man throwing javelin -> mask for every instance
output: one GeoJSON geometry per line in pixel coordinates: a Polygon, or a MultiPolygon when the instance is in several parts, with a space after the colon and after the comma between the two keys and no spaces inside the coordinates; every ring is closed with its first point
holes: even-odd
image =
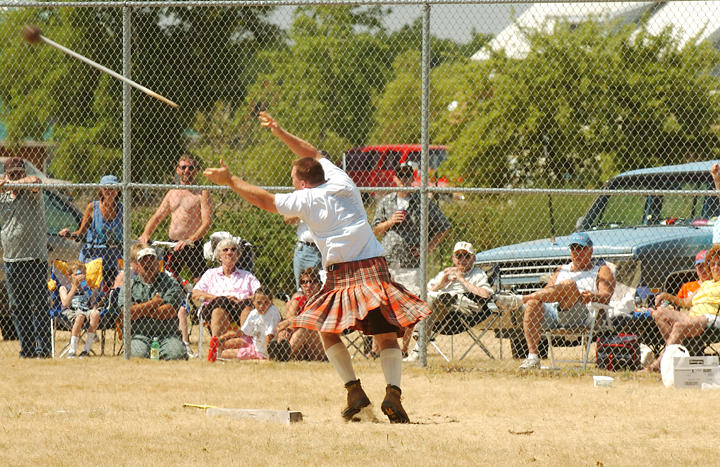
{"type": "Polygon", "coordinates": [[[396,337],[406,328],[431,313],[427,305],[400,285],[391,281],[383,249],[376,239],[368,222],[359,191],[348,175],[329,161],[312,145],[286,131],[266,112],[261,112],[259,117],[262,124],[299,156],[292,164],[291,177],[296,191],[286,194],[272,194],[231,174],[225,164],[221,161],[221,168],[208,168],[203,174],[214,183],[227,186],[248,202],[267,211],[287,216],[297,216],[307,224],[321,253],[323,265],[327,272],[327,280],[320,292],[310,299],[303,313],[294,319],[294,326],[319,331],[327,357],[345,384],[347,391],[347,405],[342,411],[342,416],[349,421],[370,402],[355,374],[349,353],[340,340],[340,334],[347,329],[359,330],[365,334],[374,335],[380,349],[381,366],[387,383],[385,397],[380,408],[392,423],[408,423],[409,419],[401,403],[402,354],[396,337]]]}

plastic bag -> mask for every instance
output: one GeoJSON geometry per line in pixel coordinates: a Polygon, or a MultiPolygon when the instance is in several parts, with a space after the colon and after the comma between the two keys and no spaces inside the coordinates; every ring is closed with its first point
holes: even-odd
{"type": "Polygon", "coordinates": [[[667,345],[661,361],[661,370],[662,380],[665,387],[670,387],[674,385],[674,357],[690,356],[688,351],[684,346],[676,344],[667,345]]]}

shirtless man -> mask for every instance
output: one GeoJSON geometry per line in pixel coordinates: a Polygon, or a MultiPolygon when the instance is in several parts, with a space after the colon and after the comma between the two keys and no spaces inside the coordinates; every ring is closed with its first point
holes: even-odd
{"type": "MultiPolygon", "coordinates": [[[[168,235],[170,241],[177,242],[171,255],[167,261],[166,268],[179,274],[186,265],[189,269],[194,282],[198,280],[205,271],[205,262],[202,242],[203,238],[211,226],[212,208],[209,192],[205,190],[198,192],[185,189],[171,189],[166,194],[159,207],[147,223],[142,234],[138,239],[140,243],[149,243],[150,238],[157,227],[169,214],[171,217],[168,235]]],[[[198,163],[192,156],[184,155],[179,159],[176,169],[180,185],[194,185],[198,169],[198,163]]],[[[182,335],[183,341],[189,349],[186,315],[187,311],[181,306],[179,313],[180,328],[182,335]]]]}

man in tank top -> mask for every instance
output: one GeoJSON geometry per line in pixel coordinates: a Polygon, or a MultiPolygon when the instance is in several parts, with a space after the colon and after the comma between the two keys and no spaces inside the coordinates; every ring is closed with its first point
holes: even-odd
{"type": "MultiPolygon", "coordinates": [[[[586,305],[591,302],[609,303],[615,289],[615,280],[613,274],[604,261],[596,261],[592,260],[593,250],[592,241],[587,233],[575,232],[570,236],[569,243],[571,263],[559,267],[544,288],[522,297],[504,297],[504,301],[511,302],[524,307],[523,329],[528,348],[528,355],[520,368],[525,369],[539,368],[540,362],[538,347],[542,330],[585,325],[589,315],[586,305]]],[[[498,297],[495,303],[501,308],[507,308],[508,304],[498,297]]]]}

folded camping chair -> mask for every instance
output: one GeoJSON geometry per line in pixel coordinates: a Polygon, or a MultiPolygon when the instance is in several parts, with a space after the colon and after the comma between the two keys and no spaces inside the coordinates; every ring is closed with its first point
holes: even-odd
{"type": "Polygon", "coordinates": [[[475,346],[482,350],[489,358],[494,359],[494,355],[481,340],[488,331],[492,329],[495,323],[501,315],[500,311],[495,307],[488,306],[488,299],[469,293],[456,295],[446,294],[438,296],[436,300],[451,308],[444,317],[434,324],[429,343],[435,348],[446,361],[454,360],[455,348],[455,337],[464,334],[470,338],[470,343],[458,360],[464,359],[475,346]],[[450,350],[448,356],[441,350],[435,339],[437,335],[445,335],[450,337],[450,350]]]}

